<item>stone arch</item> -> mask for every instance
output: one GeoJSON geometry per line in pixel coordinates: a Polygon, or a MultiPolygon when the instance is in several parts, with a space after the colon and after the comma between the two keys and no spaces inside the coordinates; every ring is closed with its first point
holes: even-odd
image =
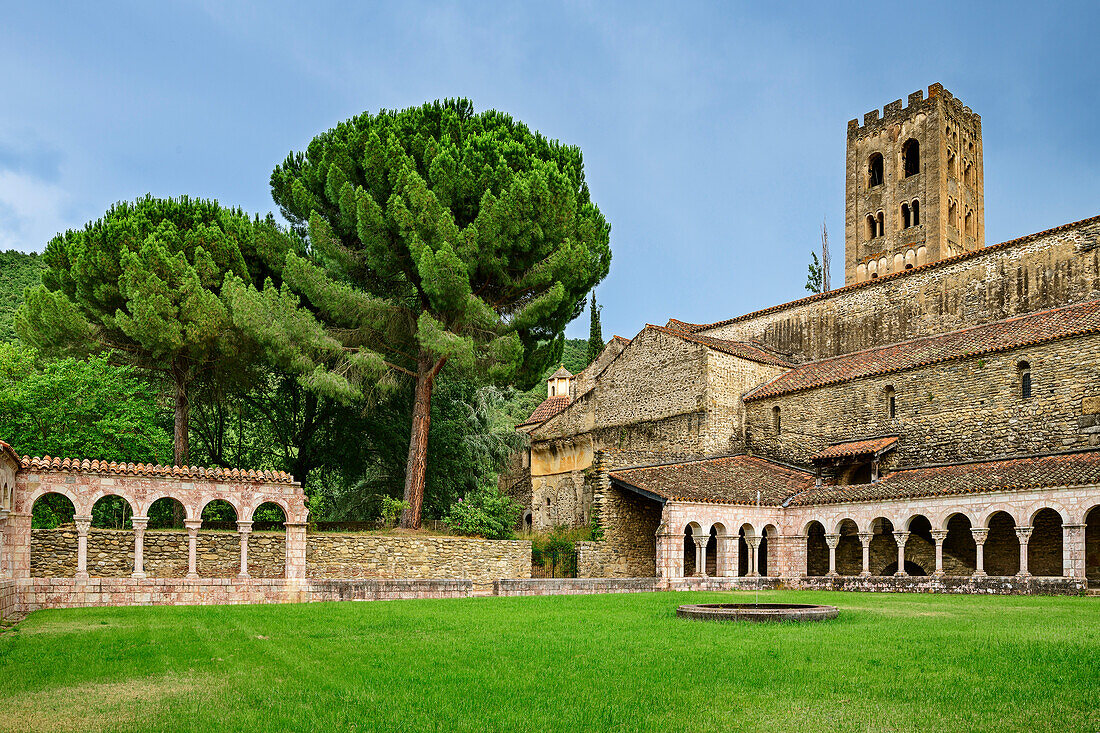
{"type": "Polygon", "coordinates": [[[909,138],[903,144],[901,149],[902,153],[902,157],[903,177],[907,178],[920,173],[921,166],[920,155],[920,145],[917,139],[913,138],[909,138]]]}
{"type": "Polygon", "coordinates": [[[862,543],[859,538],[859,528],[857,523],[854,519],[845,517],[835,524],[835,534],[840,535],[836,550],[836,571],[840,575],[858,576],[862,570],[862,543]]]}
{"type": "Polygon", "coordinates": [[[69,503],[73,508],[74,515],[88,514],[86,510],[91,507],[84,507],[79,501],[77,496],[65,487],[61,486],[51,486],[49,487],[39,488],[26,497],[25,502],[25,510],[32,515],[32,527],[33,525],[33,513],[35,504],[43,497],[49,494],[56,494],[69,500],[69,503]]]}
{"type": "Polygon", "coordinates": [[[755,529],[751,523],[743,523],[738,529],[738,535],[737,539],[738,547],[738,566],[736,569],[736,574],[743,577],[751,574],[753,570],[750,564],[751,560],[751,553],[749,544],[746,538],[756,538],[756,533],[755,529]]]}
{"type": "Polygon", "coordinates": [[[1063,526],[1067,515],[1050,505],[1036,510],[1031,516],[1029,524],[1032,528],[1027,547],[1027,570],[1031,575],[1060,577],[1064,575],[1063,560],[1063,526]]]}
{"type": "Polygon", "coordinates": [[[1024,514],[1027,518],[1027,525],[1034,526],[1036,515],[1043,511],[1048,509],[1058,514],[1063,523],[1069,523],[1071,520],[1071,515],[1060,502],[1049,501],[1037,501],[1030,506],[1024,514]]]}
{"type": "Polygon", "coordinates": [[[188,511],[188,507],[180,500],[170,495],[160,496],[149,502],[143,509],[142,515],[149,517],[148,529],[182,529],[185,521],[192,518],[188,511]]]}
{"type": "Polygon", "coordinates": [[[920,226],[920,205],[918,199],[914,199],[911,203],[912,226],[920,226]]]}
{"type": "Polygon", "coordinates": [[[898,253],[894,255],[893,262],[893,271],[898,272],[904,270],[904,257],[902,253],[898,253]]]}
{"type": "Polygon", "coordinates": [[[29,555],[31,577],[72,577],[77,569],[77,533],[73,525],[77,507],[68,493],[47,490],[38,492],[28,508],[32,516],[29,555]]]}
{"type": "Polygon", "coordinates": [[[867,280],[867,268],[866,264],[862,263],[857,266],[857,282],[861,282],[867,280]]]}
{"type": "Polygon", "coordinates": [[[870,188],[880,185],[884,182],[884,157],[880,152],[874,152],[868,158],[867,181],[867,187],[870,188]]]}
{"type": "Polygon", "coordinates": [[[1100,503],[1087,509],[1082,516],[1082,522],[1085,526],[1084,537],[1085,550],[1084,569],[1086,579],[1091,583],[1100,582],[1100,503]]]}
{"type": "Polygon", "coordinates": [[[987,574],[997,576],[1007,576],[1016,575],[1020,569],[1020,559],[1019,540],[1016,534],[1017,520],[1009,510],[999,509],[989,513],[985,520],[985,526],[988,530],[983,550],[984,568],[987,574]]]}
{"type": "Polygon", "coordinates": [[[132,517],[137,515],[134,510],[134,504],[130,498],[121,493],[102,491],[93,495],[89,509],[92,519],[92,527],[99,529],[128,530],[133,528],[132,517]]]}
{"type": "Polygon", "coordinates": [[[919,513],[913,513],[903,523],[905,530],[909,532],[905,545],[905,558],[906,572],[911,575],[931,575],[935,568],[935,543],[931,533],[933,525],[926,515],[919,513]],[[910,565],[918,568],[920,572],[911,572],[910,565]]]}
{"type": "Polygon", "coordinates": [[[697,554],[695,539],[703,534],[703,530],[699,522],[693,520],[686,524],[683,531],[683,559],[684,577],[689,577],[699,574],[699,569],[696,562],[697,554]]]}
{"type": "Polygon", "coordinates": [[[809,576],[825,576],[829,568],[829,549],[825,538],[826,532],[825,527],[821,521],[815,519],[806,523],[803,533],[806,539],[806,564],[805,573],[809,576]]]}
{"type": "Polygon", "coordinates": [[[761,539],[759,547],[757,551],[757,572],[763,576],[768,576],[777,574],[776,569],[777,568],[775,546],[775,539],[778,534],[778,529],[771,523],[765,525],[761,532],[761,539]]]}
{"type": "Polygon", "coordinates": [[[904,230],[912,226],[910,208],[908,202],[903,202],[900,207],[901,221],[901,225],[904,230]]]}
{"type": "Polygon", "coordinates": [[[943,547],[943,566],[945,575],[970,576],[976,569],[977,549],[972,530],[975,525],[969,513],[964,510],[956,508],[945,512],[940,527],[946,531],[943,547]]]}
{"type": "Polygon", "coordinates": [[[916,262],[917,266],[921,266],[927,263],[927,247],[922,245],[917,248],[916,253],[916,262]]]}
{"type": "Polygon", "coordinates": [[[284,523],[292,520],[292,513],[288,503],[284,499],[277,497],[265,498],[260,504],[246,506],[241,517],[242,521],[254,521],[256,511],[262,507],[269,504],[276,506],[282,511],[284,523]]]}
{"type": "MultiPolygon", "coordinates": [[[[213,520],[205,519],[203,515],[209,507],[217,502],[222,502],[232,508],[234,515],[233,521],[242,520],[244,512],[240,502],[234,497],[221,494],[215,494],[211,495],[204,495],[197,503],[197,510],[193,515],[195,519],[199,519],[208,522],[213,520]]],[[[230,520],[224,519],[220,521],[228,521],[230,520]]]]}
{"type": "Polygon", "coordinates": [[[1004,513],[1011,517],[1015,525],[1021,522],[1016,512],[1011,506],[1005,504],[997,503],[986,507],[978,516],[975,526],[989,529],[989,524],[992,517],[999,513],[1004,513]]]}
{"type": "Polygon", "coordinates": [[[870,523],[868,531],[872,533],[870,544],[870,570],[873,575],[894,574],[892,569],[888,574],[886,571],[892,563],[896,566],[897,552],[897,545],[893,533],[896,525],[891,519],[881,515],[874,518],[870,523]]]}
{"type": "Polygon", "coordinates": [[[876,217],[876,230],[877,236],[884,236],[885,232],[885,224],[884,213],[882,210],[878,210],[876,217]]]}

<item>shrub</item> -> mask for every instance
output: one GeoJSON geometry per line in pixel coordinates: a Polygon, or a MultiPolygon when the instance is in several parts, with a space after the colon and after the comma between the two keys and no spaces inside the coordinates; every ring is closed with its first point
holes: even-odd
{"type": "Polygon", "coordinates": [[[381,499],[381,509],[380,516],[385,527],[392,527],[396,525],[398,519],[402,514],[407,506],[407,502],[395,498],[388,495],[383,495],[381,499]]]}
{"type": "Polygon", "coordinates": [[[507,496],[503,495],[496,486],[487,486],[483,485],[453,504],[448,511],[445,520],[452,529],[461,534],[483,537],[487,539],[511,539],[514,535],[514,528],[522,511],[522,507],[507,496]]]}

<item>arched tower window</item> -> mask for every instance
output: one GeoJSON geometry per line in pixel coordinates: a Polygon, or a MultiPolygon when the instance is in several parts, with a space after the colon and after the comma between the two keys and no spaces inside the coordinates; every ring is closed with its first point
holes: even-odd
{"type": "Polygon", "coordinates": [[[964,166],[964,175],[963,177],[965,185],[969,186],[973,186],[973,170],[972,165],[968,160],[964,166]]]}
{"type": "Polygon", "coordinates": [[[891,384],[884,388],[884,393],[886,404],[887,415],[890,420],[895,419],[896,415],[896,396],[894,387],[891,384]]]}
{"type": "Polygon", "coordinates": [[[1032,383],[1030,366],[1027,361],[1020,361],[1018,365],[1019,378],[1021,399],[1029,399],[1032,395],[1032,383]]]}
{"type": "Polygon", "coordinates": [[[881,153],[873,153],[870,157],[868,163],[868,187],[871,188],[882,184],[884,180],[884,159],[881,153]]]}
{"type": "Polygon", "coordinates": [[[916,139],[910,138],[903,145],[902,150],[904,177],[908,177],[920,173],[920,156],[919,143],[916,139]]]}
{"type": "Polygon", "coordinates": [[[866,230],[868,240],[875,238],[877,229],[875,218],[873,214],[868,214],[866,218],[866,230]]]}
{"type": "Polygon", "coordinates": [[[973,212],[969,210],[965,214],[964,230],[967,235],[972,236],[974,235],[973,228],[973,212]]]}
{"type": "Polygon", "coordinates": [[[957,173],[956,158],[954,151],[948,151],[947,168],[948,174],[952,177],[957,177],[957,173]]]}
{"type": "Polygon", "coordinates": [[[920,223],[919,212],[919,200],[913,200],[911,204],[911,209],[912,225],[917,227],[920,223]]]}
{"type": "Polygon", "coordinates": [[[779,406],[774,406],[772,409],[773,424],[776,435],[781,435],[781,410],[779,406]]]}
{"type": "Polygon", "coordinates": [[[958,229],[958,220],[957,205],[955,201],[949,199],[948,208],[948,224],[958,229]]]}
{"type": "Polygon", "coordinates": [[[902,228],[908,228],[911,226],[911,222],[910,209],[908,203],[902,203],[901,210],[902,228]]]}
{"type": "Polygon", "coordinates": [[[876,226],[877,236],[884,236],[884,214],[881,210],[877,215],[876,221],[877,227],[876,226]]]}

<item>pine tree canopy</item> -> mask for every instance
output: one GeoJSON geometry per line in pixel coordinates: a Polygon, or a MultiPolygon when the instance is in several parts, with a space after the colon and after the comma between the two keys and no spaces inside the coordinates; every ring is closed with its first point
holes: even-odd
{"type": "Polygon", "coordinates": [[[176,462],[187,460],[187,388],[195,377],[209,368],[226,369],[240,354],[242,345],[222,298],[222,288],[227,276],[239,281],[262,282],[273,274],[263,262],[283,259],[294,241],[271,220],[252,219],[241,211],[223,208],[213,201],[186,198],[159,199],[148,196],[131,203],[117,203],[102,219],[53,238],[44,251],[43,285],[29,291],[14,320],[21,340],[50,355],[68,355],[111,350],[113,359],[165,374],[174,384],[176,403],[176,462]]]}
{"type": "Polygon", "coordinates": [[[508,116],[492,110],[475,115],[471,102],[459,99],[355,117],[314,138],[304,153],[291,154],[271,177],[273,195],[283,214],[309,240],[309,258],[289,254],[282,274],[289,288],[268,287],[258,299],[239,288],[233,301],[236,319],[267,335],[264,340],[282,363],[305,373],[310,386],[336,396],[356,396],[396,373],[416,377],[418,389],[409,469],[413,470],[418,414],[426,412],[433,378],[445,363],[490,382],[532,385],[559,347],[565,325],[582,311],[587,293],[607,274],[610,265],[609,226],[589,196],[580,149],[548,139],[508,116]],[[317,316],[315,326],[303,313],[317,316]]]}

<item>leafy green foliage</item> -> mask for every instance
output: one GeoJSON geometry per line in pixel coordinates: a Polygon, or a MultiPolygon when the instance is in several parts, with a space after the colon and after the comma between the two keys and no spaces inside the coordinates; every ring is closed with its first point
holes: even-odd
{"type": "Polygon", "coordinates": [[[60,526],[74,523],[75,509],[71,501],[66,496],[55,493],[47,493],[37,499],[32,509],[32,529],[53,529],[60,526]]]}
{"type": "Polygon", "coordinates": [[[390,496],[382,496],[380,518],[386,527],[391,527],[395,525],[398,519],[407,506],[406,502],[394,498],[390,496]]]}
{"type": "Polygon", "coordinates": [[[485,484],[453,504],[445,516],[446,523],[454,530],[462,534],[482,537],[488,539],[511,539],[514,535],[514,528],[523,510],[521,505],[501,493],[495,484],[485,484]]]}
{"type": "Polygon", "coordinates": [[[39,364],[33,349],[13,344],[0,344],[0,421],[4,439],[25,455],[80,457],[122,462],[167,463],[172,457],[171,441],[163,414],[158,410],[156,390],[132,367],[113,365],[109,356],[96,356],[83,360],[70,357],[39,364]]]}
{"type": "Polygon", "coordinates": [[[12,250],[0,253],[0,342],[11,342],[15,340],[14,317],[15,311],[23,301],[24,289],[39,285],[45,265],[41,257],[36,254],[26,254],[12,250]]]}
{"type": "Polygon", "coordinates": [[[812,259],[808,266],[808,278],[805,287],[806,290],[812,293],[821,293],[823,289],[824,277],[824,270],[816,253],[812,251],[811,254],[812,259]]]}
{"type": "Polygon", "coordinates": [[[156,199],[148,196],[133,203],[117,203],[102,219],[53,238],[41,258],[49,268],[42,275],[43,284],[31,291],[15,315],[15,327],[21,339],[53,357],[112,350],[116,359],[161,375],[174,385],[176,408],[176,462],[186,462],[188,449],[188,388],[198,376],[214,371],[224,374],[248,358],[240,334],[235,331],[220,292],[227,278],[260,282],[276,273],[263,266],[264,258],[278,262],[293,245],[271,220],[251,219],[241,211],[221,208],[216,202],[188,198],[156,199]]]}

